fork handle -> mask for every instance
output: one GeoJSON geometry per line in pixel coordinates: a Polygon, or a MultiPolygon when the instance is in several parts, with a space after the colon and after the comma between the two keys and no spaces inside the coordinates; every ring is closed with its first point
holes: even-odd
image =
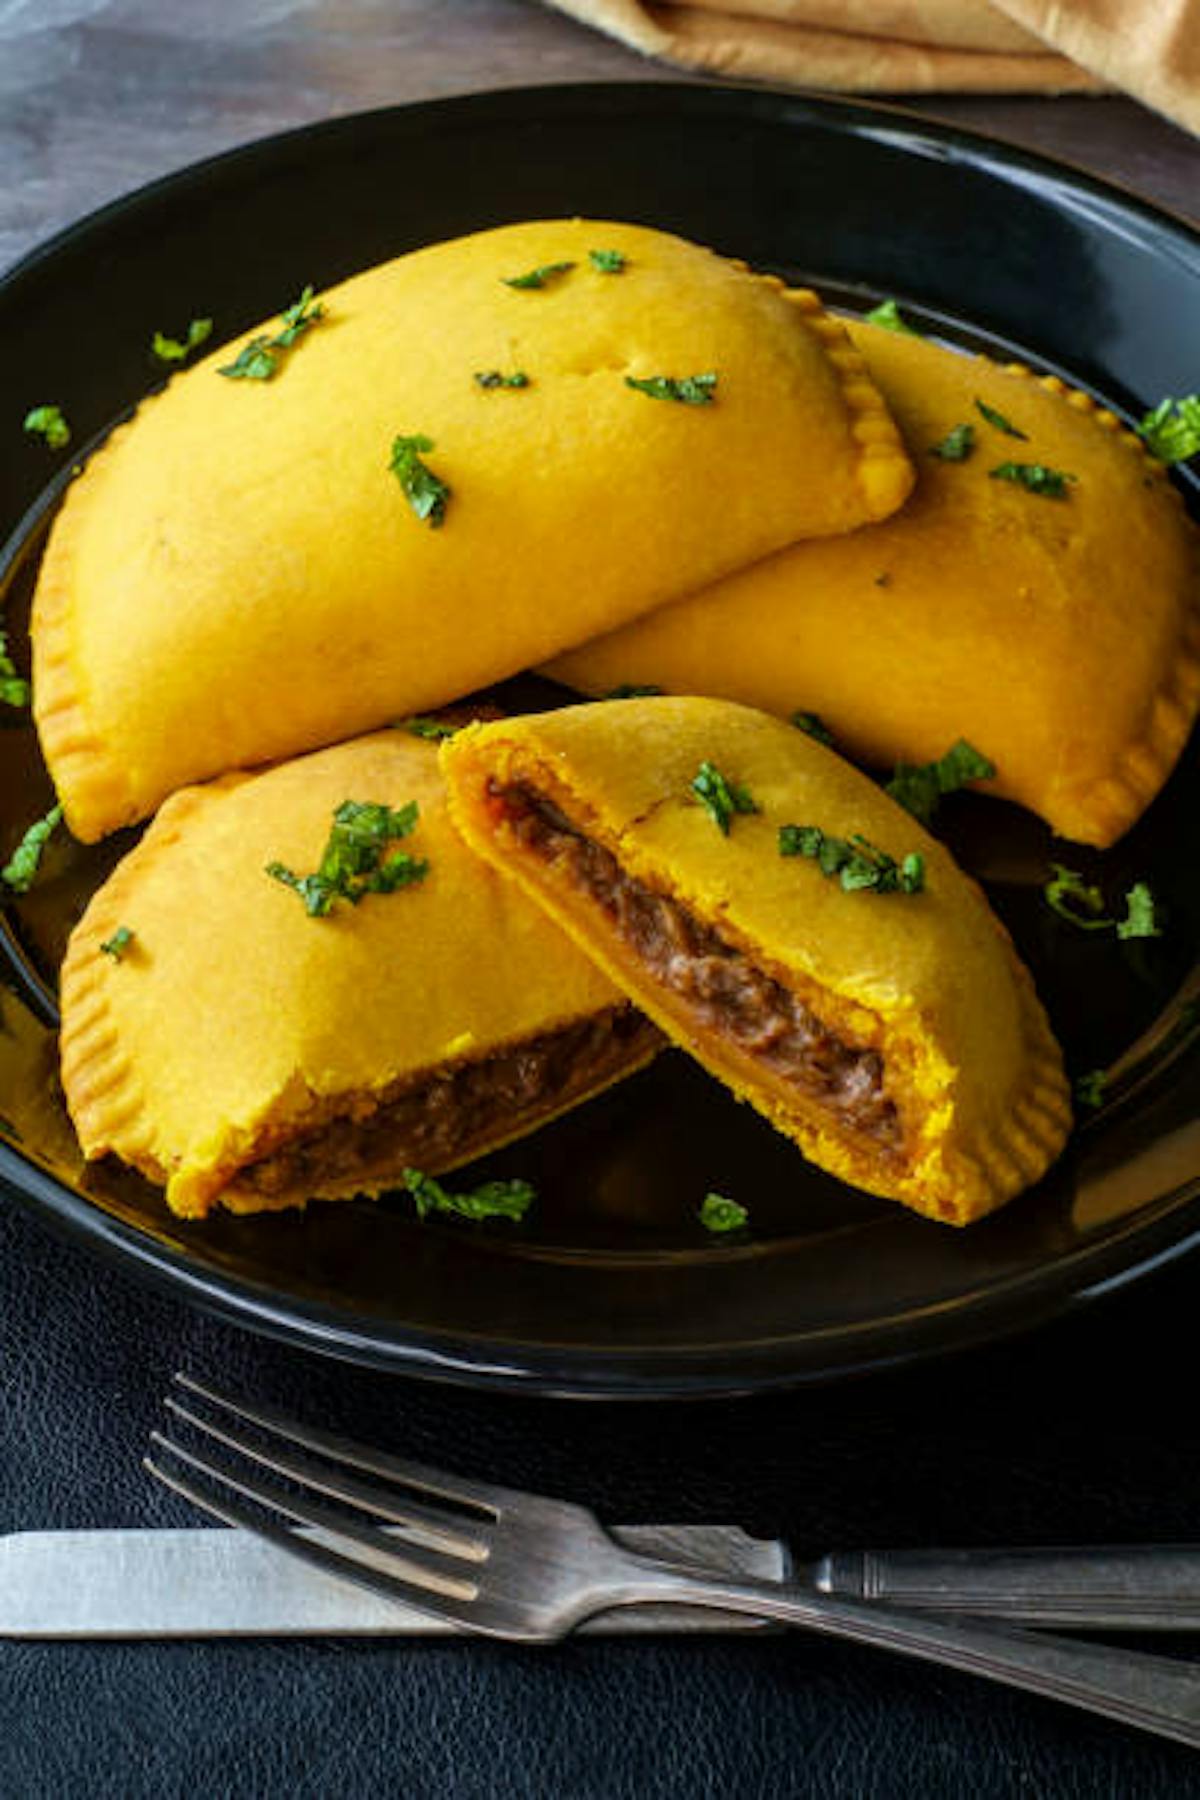
{"type": "Polygon", "coordinates": [[[1094,1629],[1185,1631],[1200,1629],[1200,1548],[1183,1545],[835,1552],[824,1556],[811,1570],[813,1585],[825,1595],[885,1602],[904,1608],[969,1613],[977,1618],[1008,1619],[1025,1624],[1094,1629]]]}
{"type": "Polygon", "coordinates": [[[647,1578],[630,1581],[629,1600],[665,1600],[743,1611],[972,1673],[1009,1686],[1038,1693],[1200,1749],[1200,1672],[1192,1664],[1154,1655],[931,1613],[923,1616],[901,1612],[885,1604],[826,1597],[786,1583],[716,1580],[631,1557],[623,1560],[631,1577],[635,1562],[647,1578]]]}

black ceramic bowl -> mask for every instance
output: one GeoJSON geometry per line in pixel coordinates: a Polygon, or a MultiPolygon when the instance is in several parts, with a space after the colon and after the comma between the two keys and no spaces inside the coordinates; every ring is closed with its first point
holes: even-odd
{"type": "MultiPolygon", "coordinates": [[[[1056,852],[1115,892],[1149,876],[1168,913],[1162,940],[1125,946],[1071,931],[1038,898],[1054,843],[1037,821],[997,802],[965,799],[946,808],[946,835],[987,887],[1033,968],[1074,1069],[1111,1068],[1110,1099],[1039,1188],[964,1234],[926,1223],[828,1179],[679,1054],[486,1165],[536,1180],[541,1200],[524,1227],[416,1224],[407,1200],[315,1206],[307,1214],[182,1225],[135,1176],[82,1165],[55,1088],[53,982],[66,931],[121,845],[56,848],[29,899],[8,907],[8,989],[0,992],[0,1179],[14,1197],[113,1255],[243,1323],[340,1356],[408,1372],[574,1393],[637,1395],[732,1392],[858,1371],[1024,1327],[1188,1247],[1200,1230],[1200,1065],[1188,999],[1200,927],[1195,840],[1198,764],[1192,752],[1142,824],[1108,855],[1056,852]],[[735,1240],[710,1240],[695,1214],[710,1187],[748,1204],[752,1228],[735,1240]]],[[[307,281],[319,286],[427,241],[521,217],[578,213],[653,222],[808,283],[851,310],[895,294],[922,328],[1051,367],[1135,418],[1158,397],[1194,387],[1200,238],[1180,223],[1083,175],[895,110],[734,90],[648,85],[524,90],[390,110],[284,135],[169,178],[88,219],[18,266],[0,286],[0,382],[10,423],[0,479],[8,624],[18,658],[43,525],[56,499],[47,451],[18,432],[25,408],[53,398],[68,411],[80,447],[102,433],[157,379],[146,350],[153,332],[210,313],[226,338],[268,315],[307,281]]],[[[51,798],[31,731],[17,719],[0,732],[0,844],[6,847],[51,798]]]]}

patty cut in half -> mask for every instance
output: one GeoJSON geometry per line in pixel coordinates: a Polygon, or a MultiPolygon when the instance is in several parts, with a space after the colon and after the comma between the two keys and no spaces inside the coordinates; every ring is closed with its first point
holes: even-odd
{"type": "Polygon", "coordinates": [[[517,879],[624,990],[684,1048],[794,1140],[814,1162],[854,1184],[947,1222],[964,1224],[1002,1204],[1042,1175],[1065,1141],[1071,1117],[1061,1057],[1028,974],[979,891],[935,840],[863,775],[796,728],[737,704],[690,698],[651,698],[599,704],[468,728],[442,749],[453,819],[478,851],[517,879]]]}
{"type": "Polygon", "coordinates": [[[173,1211],[198,1218],[219,1204],[241,1213],[377,1192],[400,1184],[408,1167],[438,1173],[529,1132],[648,1061],[662,1044],[658,1032],[540,910],[475,857],[450,825],[434,745],[394,729],[246,777],[234,776],[176,795],[95,896],[71,939],[62,974],[62,1073],[68,1105],[87,1158],[113,1153],[164,1185],[173,1211]]]}

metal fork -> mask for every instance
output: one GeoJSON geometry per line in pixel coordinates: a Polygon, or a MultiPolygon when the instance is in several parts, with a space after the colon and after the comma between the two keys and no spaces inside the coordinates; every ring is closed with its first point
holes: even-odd
{"type": "Polygon", "coordinates": [[[218,1411],[219,1423],[170,1396],[165,1403],[171,1414],[245,1459],[240,1464],[209,1448],[190,1448],[153,1431],[151,1442],[172,1467],[149,1455],[143,1465],[159,1480],[229,1525],[250,1530],[310,1563],[485,1636],[533,1642],[556,1642],[594,1614],[621,1606],[672,1602],[754,1614],[962,1670],[1065,1702],[1200,1748],[1200,1670],[1186,1662],[938,1614],[910,1615],[886,1605],[830,1598],[783,1583],[717,1576],[713,1572],[651,1559],[618,1545],[587,1508],[446,1473],[291,1420],[268,1406],[245,1406],[180,1373],[177,1384],[218,1411]],[[312,1529],[303,1536],[244,1505],[238,1495],[312,1529]],[[330,1497],[393,1528],[388,1531],[311,1496],[330,1497]],[[244,1426],[271,1434],[266,1444],[244,1426]]]}

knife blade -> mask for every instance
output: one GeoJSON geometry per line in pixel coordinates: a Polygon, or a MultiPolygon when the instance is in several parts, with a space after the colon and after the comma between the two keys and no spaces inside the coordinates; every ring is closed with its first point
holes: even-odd
{"type": "MultiPolygon", "coordinates": [[[[328,1575],[249,1533],[236,1529],[31,1531],[0,1536],[0,1637],[31,1639],[136,1639],[266,1636],[453,1636],[456,1628],[350,1582],[328,1575]]],[[[727,1574],[783,1580],[790,1571],[790,1557],[781,1542],[754,1539],[738,1528],[714,1526],[613,1527],[613,1536],[631,1549],[727,1574]]],[[[778,1628],[750,1617],[676,1604],[629,1608],[596,1617],[581,1629],[590,1633],[764,1632],[778,1628]]]]}

